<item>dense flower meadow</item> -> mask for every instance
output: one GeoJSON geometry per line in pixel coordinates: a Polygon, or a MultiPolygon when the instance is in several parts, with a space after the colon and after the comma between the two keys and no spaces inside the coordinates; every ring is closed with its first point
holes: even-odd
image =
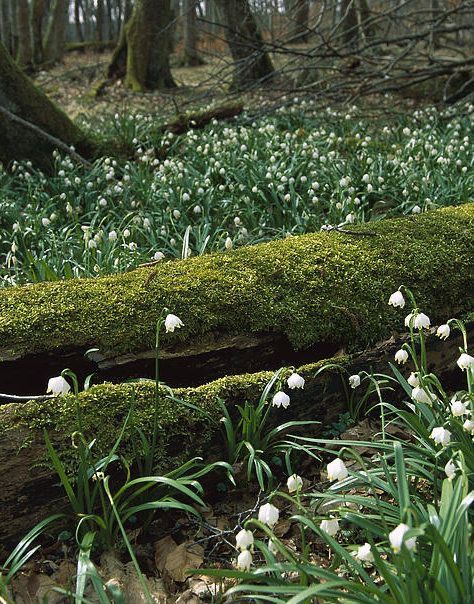
{"type": "Polygon", "coordinates": [[[56,154],[53,177],[47,177],[27,163],[0,170],[0,284],[6,285],[79,276],[93,276],[126,270],[141,263],[186,257],[340,225],[351,225],[390,216],[416,214],[444,205],[453,205],[468,202],[474,183],[472,144],[473,106],[466,104],[440,112],[433,108],[414,111],[411,116],[390,116],[373,120],[358,109],[316,111],[307,100],[293,103],[267,116],[253,119],[245,115],[227,124],[215,122],[204,129],[181,136],[155,134],[153,117],[142,115],[117,115],[87,123],[88,128],[113,133],[136,151],[133,162],[105,157],[90,169],[74,163],[70,157],[56,154]]]}

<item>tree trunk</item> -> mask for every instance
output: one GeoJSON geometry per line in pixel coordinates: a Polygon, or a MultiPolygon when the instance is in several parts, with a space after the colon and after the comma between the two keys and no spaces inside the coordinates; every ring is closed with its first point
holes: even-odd
{"type": "Polygon", "coordinates": [[[341,21],[342,39],[343,45],[349,49],[355,48],[357,46],[358,38],[358,20],[355,0],[341,0],[341,21]]]}
{"type": "Polygon", "coordinates": [[[289,35],[290,41],[296,41],[300,42],[305,41],[308,35],[309,9],[309,0],[291,0],[289,14],[290,22],[289,35]]]}
{"type": "Polygon", "coordinates": [[[11,28],[11,53],[13,57],[16,57],[18,52],[18,24],[17,19],[16,0],[10,0],[9,7],[10,18],[11,28]]]}
{"type": "Polygon", "coordinates": [[[33,0],[31,7],[31,27],[33,47],[34,64],[39,66],[43,61],[43,24],[46,8],[46,0],[33,0]]]}
{"type": "Polygon", "coordinates": [[[51,15],[46,34],[44,44],[44,61],[47,63],[56,63],[62,59],[65,49],[68,18],[69,0],[54,0],[51,10],[51,15]]]}
{"type": "Polygon", "coordinates": [[[147,90],[165,89],[174,88],[176,84],[172,76],[169,63],[170,45],[170,32],[171,12],[169,0],[137,0],[131,17],[122,32],[108,69],[108,77],[112,79],[125,78],[125,85],[135,91],[139,92],[147,90]]]}
{"type": "Polygon", "coordinates": [[[33,53],[32,38],[30,26],[30,12],[28,0],[17,0],[17,14],[18,36],[18,44],[17,63],[23,68],[27,70],[32,68],[33,62],[33,53]]]}
{"type": "Polygon", "coordinates": [[[184,0],[184,12],[183,16],[184,22],[184,44],[183,55],[181,59],[181,64],[185,66],[193,66],[202,65],[204,62],[198,53],[197,47],[198,35],[196,23],[197,19],[196,9],[198,0],[184,0]]]}
{"type": "Polygon", "coordinates": [[[41,168],[46,169],[50,168],[52,163],[51,154],[55,146],[38,132],[10,118],[3,109],[34,125],[43,131],[70,145],[75,145],[78,152],[85,156],[90,156],[93,151],[93,146],[64,113],[37,88],[13,61],[4,47],[0,43],[0,161],[6,165],[15,160],[30,160],[41,168]]]}
{"type": "Polygon", "coordinates": [[[370,8],[367,0],[359,0],[359,9],[360,21],[361,29],[367,41],[373,38],[375,34],[374,25],[371,21],[372,17],[370,8]]]}
{"type": "Polygon", "coordinates": [[[215,0],[223,17],[226,39],[234,62],[235,68],[232,85],[233,89],[241,89],[264,83],[272,77],[274,71],[270,57],[265,49],[263,39],[251,10],[248,0],[215,0]]]}
{"type": "Polygon", "coordinates": [[[96,13],[96,34],[95,38],[97,42],[102,42],[104,39],[105,11],[104,0],[97,0],[96,13]]]}

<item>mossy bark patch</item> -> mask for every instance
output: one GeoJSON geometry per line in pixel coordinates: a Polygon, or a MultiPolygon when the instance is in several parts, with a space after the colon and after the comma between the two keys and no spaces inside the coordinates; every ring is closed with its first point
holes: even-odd
{"type": "Polygon", "coordinates": [[[383,339],[400,325],[401,312],[387,306],[389,295],[403,283],[414,291],[419,305],[436,322],[474,309],[474,203],[455,208],[448,208],[413,217],[388,220],[353,228],[357,235],[333,232],[311,234],[244,248],[228,253],[216,253],[103,278],[73,280],[6,289],[0,292],[0,361],[32,353],[62,351],[72,348],[98,347],[105,357],[153,349],[156,321],[165,306],[184,321],[184,327],[162,337],[162,350],[174,350],[215,334],[276,333],[287,336],[295,349],[303,349],[319,342],[330,342],[354,348],[383,339]],[[370,231],[374,236],[362,236],[363,231],[370,231]]]}

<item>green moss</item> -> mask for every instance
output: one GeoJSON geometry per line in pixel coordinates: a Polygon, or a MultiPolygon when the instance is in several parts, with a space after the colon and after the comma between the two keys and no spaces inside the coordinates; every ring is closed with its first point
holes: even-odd
{"type": "Polygon", "coordinates": [[[193,343],[206,336],[258,332],[286,334],[295,348],[304,348],[316,343],[327,341],[355,348],[385,337],[400,326],[400,313],[387,305],[388,297],[402,283],[412,288],[421,307],[435,321],[474,310],[473,284],[474,270],[474,203],[411,217],[383,221],[352,229],[373,232],[377,236],[358,236],[333,232],[311,234],[244,248],[228,253],[218,253],[103,278],[74,280],[7,289],[0,292],[0,360],[27,353],[37,353],[73,347],[98,347],[103,352],[124,353],[153,349],[156,320],[164,306],[182,318],[185,326],[174,333],[163,335],[162,344],[167,348],[179,342],[193,343]]]}

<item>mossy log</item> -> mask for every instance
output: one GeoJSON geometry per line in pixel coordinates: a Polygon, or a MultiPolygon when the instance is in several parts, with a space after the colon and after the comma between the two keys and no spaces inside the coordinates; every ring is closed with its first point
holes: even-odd
{"type": "Polygon", "coordinates": [[[95,371],[98,379],[118,380],[132,376],[152,376],[156,322],[165,307],[182,319],[184,328],[161,336],[160,351],[165,379],[172,385],[192,384],[203,383],[220,376],[284,364],[298,364],[331,356],[339,349],[356,350],[387,337],[400,328],[404,313],[387,306],[388,296],[402,284],[412,287],[420,306],[435,323],[474,310],[474,204],[430,212],[419,216],[387,220],[355,227],[348,233],[331,232],[310,234],[220,253],[171,262],[103,278],[69,280],[0,290],[0,382],[5,393],[29,395],[43,391],[48,378],[67,366],[82,375],[95,371]],[[97,347],[91,361],[84,361],[84,351],[97,347]]]}
{"type": "Polygon", "coordinates": [[[68,145],[74,145],[79,154],[87,158],[91,156],[95,150],[95,146],[73,122],[39,89],[32,82],[13,61],[2,44],[0,44],[0,106],[8,111],[0,113],[0,161],[6,165],[15,160],[30,160],[38,166],[44,169],[50,169],[52,160],[51,154],[55,147],[48,138],[42,136],[38,129],[56,138],[68,145]],[[33,129],[14,120],[9,118],[8,112],[37,127],[33,129]]]}
{"type": "MultiPolygon", "coordinates": [[[[77,404],[80,408],[83,431],[89,440],[96,439],[94,449],[98,458],[108,454],[122,428],[124,420],[133,404],[133,420],[128,425],[118,452],[132,462],[139,443],[134,427],[150,435],[153,421],[155,398],[154,381],[136,383],[99,385],[79,394],[77,400],[71,395],[46,400],[0,406],[0,458],[2,465],[2,477],[0,493],[0,543],[5,547],[23,534],[37,522],[64,506],[63,493],[46,457],[44,430],[48,431],[61,457],[73,476],[75,464],[70,435],[77,429],[77,404]]],[[[299,367],[298,371],[306,380],[304,390],[290,390],[291,402],[289,409],[272,409],[272,422],[282,423],[291,419],[303,419],[321,422],[305,429],[305,434],[317,435],[345,410],[345,398],[341,380],[347,380],[347,376],[360,371],[389,372],[388,362],[407,337],[393,338],[357,355],[339,357],[299,367]],[[337,365],[320,372],[321,367],[327,363],[337,365]]],[[[158,401],[160,431],[157,456],[158,472],[165,471],[194,456],[204,453],[207,461],[210,457],[221,458],[224,448],[217,426],[199,414],[167,398],[168,391],[161,389],[158,401]]],[[[246,401],[257,402],[265,385],[272,376],[271,370],[257,373],[226,377],[199,387],[175,389],[174,396],[203,409],[216,420],[221,416],[218,400],[224,400],[231,414],[235,415],[235,405],[246,401]]],[[[446,388],[456,389],[458,379],[463,376],[454,363],[462,340],[459,332],[454,332],[447,342],[441,342],[432,331],[427,340],[429,369],[441,377],[446,388]]],[[[468,323],[469,336],[474,336],[474,320],[468,323]]]]}

